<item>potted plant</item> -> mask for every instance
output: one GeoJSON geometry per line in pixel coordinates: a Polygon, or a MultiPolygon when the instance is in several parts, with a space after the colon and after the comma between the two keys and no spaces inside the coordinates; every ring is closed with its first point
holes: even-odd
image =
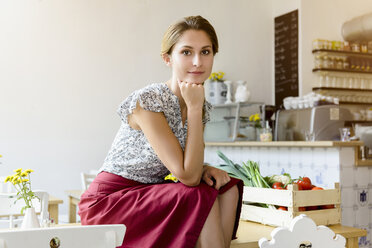
{"type": "Polygon", "coordinates": [[[224,78],[225,73],[221,71],[217,72],[214,72],[210,75],[209,80],[209,91],[207,94],[207,100],[212,104],[222,104],[226,102],[227,98],[227,86],[224,82],[223,76],[224,78]]]}
{"type": "Polygon", "coordinates": [[[25,228],[40,227],[40,224],[37,218],[34,207],[32,203],[32,199],[36,199],[40,200],[35,194],[32,190],[31,185],[31,180],[30,175],[34,170],[28,169],[22,171],[22,167],[18,169],[14,170],[15,174],[7,176],[4,182],[7,183],[7,182],[12,183],[17,192],[16,194],[17,198],[14,203],[15,203],[19,200],[24,200],[25,206],[21,210],[21,214],[25,213],[21,228],[25,228]]]}

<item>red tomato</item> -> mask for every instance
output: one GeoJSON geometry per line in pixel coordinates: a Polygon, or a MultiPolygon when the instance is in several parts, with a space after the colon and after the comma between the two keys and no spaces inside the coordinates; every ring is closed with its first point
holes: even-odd
{"type": "Polygon", "coordinates": [[[309,177],[304,177],[303,176],[302,181],[304,181],[310,184],[311,186],[312,183],[309,177]]]}
{"type": "Polygon", "coordinates": [[[287,207],[283,206],[281,206],[277,209],[280,210],[287,211],[287,207]]]}
{"type": "Polygon", "coordinates": [[[280,182],[274,182],[272,186],[273,189],[278,189],[279,188],[283,189],[283,184],[280,182]]]}
{"type": "Polygon", "coordinates": [[[299,185],[301,185],[303,191],[304,190],[310,190],[311,188],[311,183],[305,182],[307,181],[300,180],[296,183],[299,185]]]}
{"type": "Polygon", "coordinates": [[[312,190],[323,190],[323,188],[322,187],[318,187],[316,186],[311,189],[312,190]]]}

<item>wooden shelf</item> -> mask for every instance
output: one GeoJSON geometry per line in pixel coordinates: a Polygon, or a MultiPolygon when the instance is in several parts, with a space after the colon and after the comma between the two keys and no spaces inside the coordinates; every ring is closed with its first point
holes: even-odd
{"type": "Polygon", "coordinates": [[[362,71],[352,70],[338,69],[322,68],[315,68],[311,71],[316,72],[323,72],[321,71],[328,72],[333,72],[350,73],[367,74],[372,74],[372,71],[362,71]]]}
{"type": "Polygon", "coordinates": [[[356,92],[368,92],[372,93],[372,89],[360,89],[348,88],[344,88],[328,87],[313,87],[312,90],[315,91],[323,90],[332,91],[339,91],[356,92]]]}
{"type": "Polygon", "coordinates": [[[360,102],[354,102],[340,101],[339,104],[342,105],[372,105],[372,103],[360,102]]]}
{"type": "Polygon", "coordinates": [[[353,146],[358,147],[364,144],[360,141],[340,142],[342,141],[316,141],[312,142],[308,141],[275,141],[271,142],[249,141],[237,141],[235,142],[206,142],[205,145],[208,146],[225,146],[234,147],[238,146],[243,147],[355,147],[353,146]]]}
{"type": "Polygon", "coordinates": [[[313,52],[311,53],[319,53],[323,52],[326,53],[330,53],[344,55],[351,55],[356,56],[367,57],[372,58],[372,53],[364,53],[360,52],[346,51],[333,50],[323,49],[316,49],[311,51],[313,52]]]}

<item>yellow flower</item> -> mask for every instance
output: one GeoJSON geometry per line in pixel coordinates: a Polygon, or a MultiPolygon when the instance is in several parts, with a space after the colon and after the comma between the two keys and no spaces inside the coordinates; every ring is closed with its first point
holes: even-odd
{"type": "Polygon", "coordinates": [[[178,182],[178,179],[171,174],[167,175],[164,179],[167,180],[171,180],[175,182],[178,182]]]}
{"type": "Polygon", "coordinates": [[[17,178],[13,178],[12,182],[14,185],[18,184],[22,182],[21,179],[17,178]]]}
{"type": "Polygon", "coordinates": [[[223,81],[223,77],[225,74],[224,72],[220,71],[219,72],[215,72],[211,73],[211,74],[208,79],[212,80],[213,81],[223,81]]]}
{"type": "Polygon", "coordinates": [[[258,115],[257,113],[254,117],[254,121],[259,121],[260,119],[259,113],[258,115]]]}
{"type": "Polygon", "coordinates": [[[4,183],[9,182],[11,182],[13,178],[13,176],[7,176],[5,180],[4,179],[4,183]]]}
{"type": "Polygon", "coordinates": [[[22,167],[18,169],[14,170],[15,174],[6,177],[4,181],[5,183],[8,182],[12,183],[17,191],[17,197],[16,201],[23,199],[25,204],[21,211],[21,214],[23,214],[24,209],[33,207],[32,200],[33,199],[38,198],[31,189],[31,183],[29,175],[29,173],[33,172],[33,170],[29,169],[22,171],[22,167]],[[23,177],[28,177],[29,178],[25,178],[23,177]]]}
{"type": "Polygon", "coordinates": [[[249,120],[250,122],[254,122],[256,124],[254,124],[256,128],[261,128],[261,125],[260,120],[261,122],[260,114],[258,113],[254,114],[253,114],[249,116],[249,120]]]}
{"type": "Polygon", "coordinates": [[[1,153],[0,155],[0,159],[2,157],[1,153]]]}

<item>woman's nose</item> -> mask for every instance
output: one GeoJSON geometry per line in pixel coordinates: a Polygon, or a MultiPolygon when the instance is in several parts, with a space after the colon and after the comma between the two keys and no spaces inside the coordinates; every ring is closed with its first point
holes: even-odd
{"type": "Polygon", "coordinates": [[[202,63],[200,55],[195,55],[193,58],[193,66],[199,67],[199,65],[200,67],[202,63]]]}

